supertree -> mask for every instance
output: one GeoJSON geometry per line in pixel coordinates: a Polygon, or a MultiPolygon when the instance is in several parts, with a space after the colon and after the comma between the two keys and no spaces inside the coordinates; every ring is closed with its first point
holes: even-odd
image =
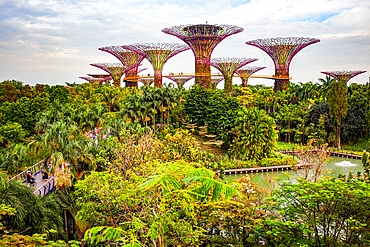
{"type": "Polygon", "coordinates": [[[165,63],[172,57],[179,53],[190,49],[190,46],[174,43],[144,43],[140,44],[125,45],[121,47],[135,52],[143,56],[152,64],[154,71],[154,79],[155,87],[162,87],[162,70],[165,63]]]}
{"type": "Polygon", "coordinates": [[[213,76],[212,75],[211,80],[212,89],[216,89],[218,84],[223,80],[224,80],[224,77],[222,76],[213,76]]]}
{"type": "Polygon", "coordinates": [[[228,36],[242,32],[244,29],[240,27],[229,25],[221,25],[199,24],[196,25],[190,24],[184,25],[170,27],[162,29],[162,32],[178,37],[180,39],[190,46],[194,54],[195,58],[195,74],[205,75],[207,76],[197,76],[194,83],[202,86],[206,88],[211,88],[211,69],[209,63],[203,63],[199,62],[200,60],[205,61],[210,61],[212,52],[218,44],[228,36]]]}
{"type": "Polygon", "coordinates": [[[103,78],[101,77],[90,77],[92,76],[86,77],[78,77],[85,80],[91,83],[96,83],[100,85],[110,79],[109,74],[108,77],[103,78]]]}
{"type": "Polygon", "coordinates": [[[339,81],[345,81],[346,83],[352,78],[358,75],[367,72],[365,71],[361,71],[357,70],[359,71],[334,71],[320,72],[322,73],[330,76],[338,80],[339,81]]]}
{"type": "Polygon", "coordinates": [[[283,77],[280,79],[275,79],[274,91],[282,91],[287,89],[287,85],[289,85],[289,67],[290,63],[293,58],[300,50],[309,45],[316,43],[321,40],[313,38],[295,37],[279,37],[273,38],[259,39],[245,42],[246,44],[258,47],[267,53],[272,59],[275,65],[275,77],[283,77]]]}
{"type": "Polygon", "coordinates": [[[196,76],[185,76],[181,77],[165,77],[173,81],[177,84],[178,88],[183,88],[184,84],[195,77],[196,76]]]}
{"type": "Polygon", "coordinates": [[[128,71],[139,65],[137,65],[130,67],[126,67],[119,63],[98,63],[94,64],[89,64],[91,65],[99,68],[105,71],[110,74],[113,80],[113,83],[115,87],[119,87],[120,86],[120,82],[122,75],[126,73],[128,71]]]}
{"type": "Polygon", "coordinates": [[[140,78],[140,82],[144,84],[144,86],[146,86],[150,87],[151,85],[154,81],[154,79],[152,78],[140,78]]]}
{"type": "Polygon", "coordinates": [[[254,73],[267,67],[248,66],[237,70],[236,73],[241,77],[242,83],[242,87],[246,87],[248,82],[249,77],[254,73]]]}
{"type": "Polygon", "coordinates": [[[234,57],[226,58],[220,57],[222,58],[212,58],[210,61],[206,60],[198,60],[201,62],[206,63],[214,67],[221,72],[224,78],[224,91],[230,94],[232,90],[232,78],[235,72],[240,68],[248,64],[257,60],[259,59],[254,58],[244,58],[234,57]]]}
{"type": "Polygon", "coordinates": [[[111,75],[109,74],[86,74],[89,76],[95,78],[104,78],[111,77],[111,75]]]}
{"type": "MultiPolygon", "coordinates": [[[[125,49],[121,46],[106,46],[108,47],[103,47],[99,48],[99,50],[107,52],[113,55],[118,59],[120,60],[122,64],[126,67],[129,67],[137,65],[139,66],[145,57],[135,52],[125,49]]],[[[135,67],[134,68],[126,72],[126,77],[128,77],[131,79],[126,80],[126,87],[137,87],[137,83],[138,81],[136,78],[139,72],[141,71],[138,71],[138,67],[135,67]],[[134,77],[132,78],[129,77],[134,77]]]]}

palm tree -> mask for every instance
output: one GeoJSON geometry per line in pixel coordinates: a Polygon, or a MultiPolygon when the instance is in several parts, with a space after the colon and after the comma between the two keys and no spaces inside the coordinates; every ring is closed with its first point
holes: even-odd
{"type": "Polygon", "coordinates": [[[329,96],[332,85],[336,80],[336,79],[328,75],[326,75],[325,79],[321,78],[318,79],[318,81],[322,83],[322,84],[319,89],[321,96],[326,103],[328,97],[329,96]]]}
{"type": "Polygon", "coordinates": [[[50,229],[54,229],[63,234],[63,223],[60,214],[60,209],[56,202],[52,196],[46,197],[36,197],[33,193],[33,189],[29,188],[26,184],[18,180],[14,180],[8,181],[8,176],[4,173],[0,172],[0,204],[8,205],[17,210],[16,213],[12,216],[3,217],[4,221],[3,220],[4,225],[7,229],[11,229],[11,233],[18,232],[26,232],[29,234],[44,232],[50,229]]]}
{"type": "Polygon", "coordinates": [[[29,158],[29,156],[27,152],[27,147],[22,144],[15,144],[17,145],[13,145],[8,148],[1,165],[1,169],[8,172],[9,174],[14,175],[18,173],[24,169],[24,168],[30,166],[28,156],[29,158]]]}

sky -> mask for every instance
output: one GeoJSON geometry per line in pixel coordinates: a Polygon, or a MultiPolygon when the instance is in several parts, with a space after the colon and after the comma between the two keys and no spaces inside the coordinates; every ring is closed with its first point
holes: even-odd
{"type": "MultiPolygon", "coordinates": [[[[212,57],[240,57],[259,58],[251,66],[267,66],[255,75],[274,75],[274,66],[270,57],[260,49],[245,44],[246,41],[262,38],[283,37],[306,37],[319,38],[321,42],[306,47],[297,54],[290,65],[290,74],[294,83],[313,81],[326,77],[319,71],[350,70],[364,70],[369,71],[352,79],[350,83],[365,83],[369,81],[370,71],[370,0],[276,0],[224,1],[220,0],[208,1],[181,0],[169,1],[135,0],[24,0],[0,0],[0,81],[11,79],[21,80],[25,84],[36,85],[37,83],[53,85],[76,82],[81,83],[86,82],[78,77],[105,72],[90,65],[90,63],[111,62],[119,62],[114,56],[98,50],[99,46],[124,45],[135,43],[162,42],[183,43],[179,38],[162,33],[162,29],[172,26],[190,24],[225,24],[238,26],[244,28],[243,32],[231,36],[222,41],[214,50],[212,57]]],[[[186,51],[175,56],[166,63],[162,73],[194,73],[194,54],[190,51],[186,51]]],[[[273,86],[273,80],[249,78],[249,83],[273,86]]],[[[144,74],[153,73],[151,64],[144,60],[142,68],[148,68],[144,74]]],[[[240,84],[240,78],[234,78],[234,84],[240,84]]],[[[194,82],[190,81],[186,87],[191,86],[194,82]]]]}

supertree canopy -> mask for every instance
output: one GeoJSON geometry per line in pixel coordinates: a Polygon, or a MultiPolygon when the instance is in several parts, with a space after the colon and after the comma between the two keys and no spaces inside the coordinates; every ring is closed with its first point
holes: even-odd
{"type": "Polygon", "coordinates": [[[246,44],[258,47],[267,53],[272,59],[275,65],[275,76],[280,77],[286,77],[281,79],[276,79],[274,87],[275,92],[281,90],[286,90],[289,83],[289,66],[291,61],[296,54],[302,49],[309,45],[316,43],[321,40],[313,38],[295,37],[278,37],[276,38],[271,38],[259,39],[245,42],[246,44]]]}
{"type": "Polygon", "coordinates": [[[154,81],[154,79],[150,78],[140,78],[140,82],[144,84],[144,86],[146,86],[150,87],[151,85],[154,81]]]}
{"type": "Polygon", "coordinates": [[[177,84],[178,88],[183,88],[184,84],[195,77],[196,76],[185,76],[181,77],[165,77],[173,81],[177,84]]]}
{"type": "Polygon", "coordinates": [[[126,67],[129,67],[137,65],[138,66],[126,72],[126,77],[134,77],[127,80],[126,81],[126,86],[131,87],[137,87],[137,79],[133,79],[139,74],[138,68],[139,64],[143,61],[144,58],[145,57],[135,52],[125,49],[121,46],[106,46],[108,47],[103,47],[99,48],[99,50],[107,52],[113,55],[118,59],[120,60],[122,64],[126,67]]]}
{"type": "Polygon", "coordinates": [[[187,25],[174,26],[169,28],[162,29],[162,32],[175,36],[184,41],[188,45],[190,46],[195,56],[195,73],[205,75],[207,76],[197,76],[195,79],[195,84],[197,84],[207,88],[211,88],[211,69],[209,64],[205,63],[199,62],[200,60],[205,61],[210,61],[211,55],[214,49],[222,40],[231,35],[239,33],[243,31],[244,29],[240,27],[229,25],[220,25],[198,24],[196,25],[191,24],[187,25]]]}
{"type": "Polygon", "coordinates": [[[212,75],[211,80],[212,89],[216,89],[218,84],[223,80],[224,80],[224,77],[222,76],[213,76],[212,75]]]}
{"type": "Polygon", "coordinates": [[[139,44],[125,45],[121,47],[135,52],[141,55],[147,59],[152,65],[154,70],[154,79],[155,87],[162,87],[162,70],[165,63],[172,57],[183,51],[190,49],[190,46],[174,43],[142,43],[144,44],[139,44]]]}
{"type": "Polygon", "coordinates": [[[111,77],[111,75],[109,74],[86,74],[89,76],[95,78],[104,78],[111,77]]]}
{"type": "Polygon", "coordinates": [[[230,94],[232,89],[232,78],[235,72],[240,68],[248,64],[257,60],[259,59],[254,58],[242,58],[236,57],[224,58],[220,57],[222,58],[212,58],[211,61],[205,60],[200,60],[200,62],[206,63],[214,67],[221,72],[223,76],[225,81],[224,84],[224,90],[228,93],[230,94]]]}
{"type": "Polygon", "coordinates": [[[248,66],[237,70],[236,73],[241,77],[242,83],[242,87],[246,87],[248,82],[249,77],[254,73],[267,67],[248,66]]]}
{"type": "Polygon", "coordinates": [[[97,63],[95,64],[89,64],[91,65],[99,68],[105,71],[110,74],[113,80],[113,82],[114,86],[119,87],[120,85],[120,81],[123,74],[135,67],[139,66],[137,65],[130,67],[126,67],[119,63],[97,63]]]}
{"type": "Polygon", "coordinates": [[[335,78],[339,81],[345,81],[346,83],[352,78],[358,75],[367,72],[365,71],[330,71],[326,72],[320,72],[322,73],[330,76],[335,78]]]}
{"type": "Polygon", "coordinates": [[[104,78],[102,77],[90,77],[92,76],[84,77],[78,77],[85,80],[91,83],[96,83],[100,85],[110,79],[111,78],[108,74],[108,76],[104,78]]]}

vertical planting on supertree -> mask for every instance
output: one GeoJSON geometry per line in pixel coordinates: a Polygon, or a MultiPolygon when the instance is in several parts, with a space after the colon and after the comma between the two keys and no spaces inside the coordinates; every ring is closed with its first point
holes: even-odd
{"type": "Polygon", "coordinates": [[[248,66],[237,70],[236,73],[241,77],[242,83],[242,87],[247,87],[249,77],[256,72],[265,68],[267,67],[248,66]]]}
{"type": "Polygon", "coordinates": [[[140,44],[125,45],[121,47],[135,52],[141,55],[147,59],[152,65],[154,70],[154,79],[155,87],[162,87],[162,70],[165,63],[171,58],[179,53],[190,49],[190,46],[174,43],[144,43],[140,44]]]}
{"type": "Polygon", "coordinates": [[[179,88],[183,88],[184,84],[190,80],[194,78],[194,76],[184,76],[180,77],[165,77],[175,82],[178,87],[179,88]]]}
{"type": "Polygon", "coordinates": [[[137,83],[138,81],[139,80],[135,79],[140,71],[138,71],[138,67],[145,57],[135,52],[125,49],[121,46],[106,46],[108,47],[103,47],[99,48],[99,50],[107,52],[113,55],[118,59],[120,60],[124,67],[133,67],[132,69],[126,72],[126,77],[127,77],[131,78],[128,80],[130,81],[126,82],[126,86],[131,87],[137,87],[137,83]]]}
{"type": "Polygon", "coordinates": [[[259,39],[245,42],[246,44],[254,46],[259,48],[266,52],[272,59],[274,63],[275,67],[275,76],[283,78],[279,79],[275,79],[274,91],[281,91],[286,90],[289,83],[289,66],[291,61],[296,54],[302,49],[309,45],[316,43],[321,40],[313,38],[295,37],[278,37],[276,38],[271,38],[259,39]]]}
{"type": "Polygon", "coordinates": [[[174,26],[173,27],[167,28],[162,29],[162,32],[178,37],[180,39],[190,46],[194,54],[195,58],[195,75],[204,75],[195,77],[195,84],[208,88],[212,88],[211,79],[211,69],[208,63],[199,62],[200,60],[205,61],[210,61],[212,52],[218,44],[228,36],[242,32],[244,29],[240,27],[229,25],[221,25],[199,24],[196,25],[190,24],[186,25],[174,26]]]}
{"type": "Polygon", "coordinates": [[[214,67],[221,72],[224,78],[224,89],[226,93],[231,94],[232,88],[232,78],[235,72],[240,68],[248,64],[257,60],[259,59],[254,58],[242,58],[236,57],[224,58],[220,57],[222,58],[212,58],[211,61],[204,60],[200,60],[200,62],[206,63],[214,67]]]}
{"type": "Polygon", "coordinates": [[[330,71],[324,72],[326,71],[320,72],[322,73],[330,76],[338,80],[339,81],[345,81],[346,83],[352,78],[358,75],[367,72],[365,71],[358,70],[356,71],[330,71]]]}

